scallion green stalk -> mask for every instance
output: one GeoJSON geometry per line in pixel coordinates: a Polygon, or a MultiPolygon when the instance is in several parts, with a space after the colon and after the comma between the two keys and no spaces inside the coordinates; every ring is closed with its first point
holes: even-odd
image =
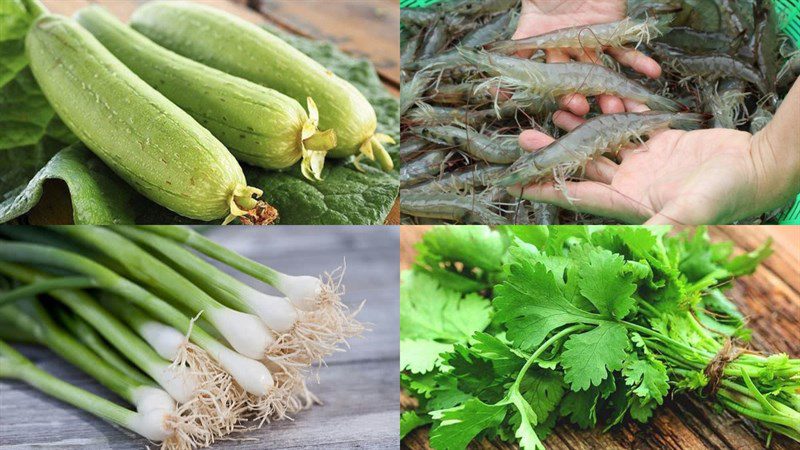
{"type": "Polygon", "coordinates": [[[364,328],[355,321],[332,320],[326,316],[312,312],[298,310],[285,298],[265,294],[245,284],[217,268],[178,243],[172,240],[138,227],[115,227],[116,231],[146,248],[160,259],[166,262],[216,299],[236,309],[257,315],[272,329],[284,335],[280,343],[281,353],[291,355],[292,360],[306,365],[316,361],[321,362],[324,357],[334,352],[338,344],[346,342],[346,338],[359,334],[364,328]]]}
{"type": "Polygon", "coordinates": [[[20,380],[51,396],[88,412],[102,419],[130,430],[152,441],[165,441],[175,434],[165,426],[163,415],[152,410],[141,413],[135,412],[57,378],[41,370],[25,357],[3,341],[0,341],[0,377],[20,380]]]}
{"type": "MultiPolygon", "coordinates": [[[[0,246],[0,261],[8,261],[48,266],[79,273],[94,278],[100,288],[111,291],[145,310],[156,318],[186,334],[192,329],[192,321],[173,306],[139,286],[97,263],[80,255],[54,248],[35,244],[11,242],[0,246]]],[[[242,388],[253,395],[262,396],[267,395],[273,389],[274,381],[268,369],[262,364],[233,351],[212,337],[199,327],[195,327],[189,338],[203,349],[233,377],[242,388]]]]}
{"type": "Polygon", "coordinates": [[[207,294],[180,274],[124,237],[105,227],[80,227],[68,226],[53,228],[57,231],[86,246],[100,252],[124,268],[128,276],[154,290],[163,297],[180,303],[195,315],[201,312],[238,352],[250,358],[261,359],[270,356],[269,351],[275,340],[272,333],[258,317],[226,307],[207,294]]]}

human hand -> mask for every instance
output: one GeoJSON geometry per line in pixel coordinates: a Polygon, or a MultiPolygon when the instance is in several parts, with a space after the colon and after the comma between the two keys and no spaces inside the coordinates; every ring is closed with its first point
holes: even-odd
{"type": "MultiPolygon", "coordinates": [[[[566,0],[562,1],[544,0],[523,0],[521,15],[513,39],[521,39],[550,32],[559,29],[583,25],[611,22],[621,20],[626,16],[626,0],[566,0]]],[[[661,68],[655,60],[634,49],[620,48],[607,48],[603,50],[623,65],[652,78],[658,78],[661,74],[661,68]]],[[[597,57],[597,49],[591,48],[573,49],[549,49],[545,51],[547,63],[567,62],[571,60],[592,63],[600,63],[597,57]]],[[[605,114],[641,110],[642,104],[631,100],[625,100],[609,95],[599,95],[598,104],[605,114]]],[[[580,94],[570,94],[559,99],[562,108],[576,117],[588,114],[590,107],[586,97],[580,94]]],[[[520,52],[519,56],[529,58],[532,51],[520,52]]],[[[570,118],[562,116],[565,120],[570,118]]]]}
{"type": "MultiPolygon", "coordinates": [[[[560,187],[551,182],[526,187],[520,192],[519,185],[508,189],[512,194],[532,201],[550,203],[568,209],[612,218],[628,223],[665,224],[708,224],[727,223],[760,213],[769,201],[762,197],[769,191],[767,170],[751,148],[752,134],[728,129],[709,129],[692,131],[668,130],[655,134],[644,145],[621,150],[614,161],[604,156],[587,163],[584,181],[567,181],[560,187]]],[[[539,131],[527,130],[520,135],[520,144],[526,151],[534,151],[549,144],[554,139],[539,131]]]]}

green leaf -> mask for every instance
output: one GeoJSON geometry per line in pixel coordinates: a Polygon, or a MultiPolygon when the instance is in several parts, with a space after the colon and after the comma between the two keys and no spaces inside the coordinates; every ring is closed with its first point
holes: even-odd
{"type": "Polygon", "coordinates": [[[429,272],[438,279],[443,286],[464,292],[471,292],[490,287],[502,270],[503,257],[507,247],[506,239],[499,233],[484,226],[446,226],[432,228],[417,245],[418,253],[416,267],[429,272]]]}
{"type": "Polygon", "coordinates": [[[423,373],[431,371],[438,366],[441,360],[439,356],[442,353],[451,351],[453,347],[452,344],[445,344],[425,339],[402,339],[400,342],[400,369],[409,371],[413,373],[423,373]]]}
{"type": "Polygon", "coordinates": [[[583,258],[578,263],[577,269],[580,277],[578,284],[581,294],[589,300],[601,314],[621,319],[628,315],[635,305],[635,301],[632,295],[636,290],[637,286],[628,280],[623,274],[625,266],[625,261],[621,256],[604,249],[583,247],[585,250],[581,252],[583,258]]]}
{"type": "Polygon", "coordinates": [[[771,244],[773,239],[769,238],[763,245],[752,251],[735,257],[725,264],[725,268],[732,276],[736,277],[753,273],[758,266],[772,253],[771,244]]]}
{"type": "Polygon", "coordinates": [[[629,345],[626,329],[623,325],[612,323],[601,323],[598,327],[586,332],[572,335],[566,342],[561,357],[561,364],[565,372],[564,380],[569,383],[572,390],[578,391],[587,389],[591,386],[598,386],[609,375],[609,371],[613,371],[621,369],[626,358],[629,345]]]}
{"type": "Polygon", "coordinates": [[[545,448],[534,430],[533,426],[537,424],[537,417],[529,402],[516,390],[512,389],[510,399],[517,409],[520,416],[519,425],[516,430],[515,435],[519,440],[520,449],[533,450],[545,450],[545,448]]]}
{"type": "Polygon", "coordinates": [[[539,249],[544,250],[548,241],[550,234],[550,228],[546,226],[520,225],[504,226],[502,229],[508,232],[517,238],[524,242],[532,245],[539,249]]]}
{"type": "Polygon", "coordinates": [[[430,413],[434,420],[438,421],[431,430],[430,437],[430,445],[437,450],[462,450],[478,435],[485,430],[498,427],[506,415],[506,406],[488,405],[474,398],[460,406],[444,410],[434,411],[430,413]]]}
{"type": "Polygon", "coordinates": [[[667,394],[669,390],[669,379],[664,364],[655,358],[642,359],[632,358],[627,361],[625,366],[622,371],[626,384],[634,388],[631,392],[638,397],[645,401],[653,400],[660,405],[667,394]]]}
{"type": "Polygon", "coordinates": [[[465,342],[475,331],[481,331],[490,323],[492,310],[488,300],[476,294],[468,294],[464,296],[457,292],[440,287],[437,281],[426,273],[413,270],[402,273],[400,312],[400,333],[402,339],[426,339],[449,343],[465,342]]]}
{"type": "MultiPolygon", "coordinates": [[[[16,191],[0,204],[0,224],[26,213],[38,203],[45,191],[45,186],[48,181],[63,181],[67,190],[62,196],[56,196],[54,189],[48,192],[52,199],[40,208],[43,220],[48,223],[72,220],[76,224],[114,224],[133,223],[136,212],[142,203],[149,203],[132,191],[97,158],[80,144],[63,150],[54,157],[27,184],[16,191]],[[64,198],[64,202],[56,202],[55,198],[64,198]]],[[[53,188],[60,187],[56,183],[53,188]]]]}
{"type": "Polygon", "coordinates": [[[554,412],[564,396],[565,389],[562,377],[559,371],[539,369],[532,368],[528,371],[520,384],[519,389],[523,396],[531,406],[537,418],[539,423],[543,422],[550,414],[554,412]]]}
{"type": "Polygon", "coordinates": [[[49,124],[56,114],[39,88],[30,69],[24,69],[0,89],[0,150],[6,150],[12,148],[37,144],[44,136],[49,124]]]}
{"type": "Polygon", "coordinates": [[[595,426],[597,422],[596,410],[599,393],[595,387],[590,389],[578,392],[568,391],[560,405],[560,414],[565,417],[568,417],[571,423],[575,424],[584,429],[590,428],[595,426]]]}
{"type": "Polygon", "coordinates": [[[400,439],[402,439],[410,432],[419,427],[432,423],[432,419],[427,416],[420,416],[414,411],[406,411],[401,414],[400,423],[400,439]]]}
{"type": "Polygon", "coordinates": [[[483,358],[491,361],[495,371],[499,374],[509,374],[519,372],[525,364],[526,360],[499,338],[489,334],[481,332],[476,332],[471,339],[471,346],[470,350],[477,355],[483,358]]]}
{"type": "Polygon", "coordinates": [[[524,258],[516,257],[512,254],[512,264],[509,268],[509,273],[505,282],[495,288],[495,298],[493,304],[497,311],[495,317],[498,322],[505,324],[508,329],[508,337],[517,347],[528,350],[540,344],[551,331],[564,325],[575,323],[595,323],[599,316],[580,310],[567,299],[552,273],[541,263],[533,264],[524,258]]]}
{"type": "Polygon", "coordinates": [[[281,224],[328,225],[342,224],[363,225],[382,225],[394,203],[399,189],[399,182],[396,176],[371,168],[365,168],[365,174],[332,161],[326,162],[322,175],[323,181],[312,182],[304,178],[297,165],[285,172],[271,172],[258,168],[246,166],[245,176],[250,184],[264,191],[263,199],[279,210],[281,224]]]}
{"type": "Polygon", "coordinates": [[[648,401],[637,397],[633,397],[630,404],[629,413],[632,418],[640,422],[645,423],[651,418],[654,410],[659,405],[654,401],[648,401]]]}
{"type": "Polygon", "coordinates": [[[16,76],[21,70],[27,66],[27,59],[24,48],[24,40],[33,18],[21,0],[3,0],[0,4],[0,87],[4,86],[16,76]]]}

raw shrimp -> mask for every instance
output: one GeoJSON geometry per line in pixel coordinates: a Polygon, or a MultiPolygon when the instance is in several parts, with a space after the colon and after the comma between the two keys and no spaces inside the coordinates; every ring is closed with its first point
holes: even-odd
{"type": "Polygon", "coordinates": [[[690,129],[699,127],[704,119],[703,115],[688,113],[668,113],[651,111],[644,113],[625,113],[601,115],[582,124],[566,135],[534,153],[527,153],[510,166],[507,173],[494,183],[499,186],[526,185],[550,177],[560,182],[585,166],[588,161],[609,151],[615,150],[633,140],[639,140],[655,131],[669,127],[690,129]]]}
{"type": "Polygon", "coordinates": [[[508,220],[502,216],[491,210],[489,206],[482,204],[486,201],[479,197],[474,198],[457,194],[421,192],[414,189],[401,190],[400,195],[401,199],[400,208],[402,214],[418,217],[448,220],[461,223],[476,223],[490,225],[497,225],[508,224],[508,220]]]}
{"type": "Polygon", "coordinates": [[[416,72],[410,81],[402,83],[400,91],[400,115],[404,114],[412,105],[420,99],[422,95],[428,87],[433,75],[429,72],[421,71],[420,72],[416,72]]]}
{"type": "Polygon", "coordinates": [[[713,84],[706,84],[703,88],[702,93],[707,112],[711,114],[713,118],[711,125],[715,128],[722,128],[735,129],[744,122],[740,117],[745,109],[744,103],[747,95],[744,89],[744,83],[739,80],[724,81],[717,86],[713,84]]]}
{"type": "Polygon", "coordinates": [[[725,78],[737,78],[753,84],[764,94],[768,93],[767,86],[760,74],[750,65],[727,55],[717,55],[695,56],[685,55],[676,50],[664,44],[659,44],[652,47],[664,64],[685,78],[701,77],[708,81],[715,81],[725,78]]]}
{"type": "Polygon", "coordinates": [[[446,152],[442,151],[432,151],[425,154],[421,157],[412,161],[403,164],[400,171],[400,179],[401,187],[407,187],[421,182],[431,178],[440,172],[442,163],[444,162],[446,152]]]}
{"type": "Polygon", "coordinates": [[[519,0],[454,0],[456,1],[443,2],[435,4],[423,9],[461,16],[475,17],[480,16],[487,16],[510,10],[518,10],[519,0]]]}
{"type": "MultiPolygon", "coordinates": [[[[477,48],[503,36],[508,33],[512,22],[512,18],[516,18],[517,14],[510,12],[505,14],[499,15],[495,19],[484,25],[477,28],[463,37],[458,46],[472,48],[477,48]]],[[[420,57],[417,61],[410,63],[407,67],[412,70],[425,68],[434,69],[455,69],[465,65],[466,63],[459,53],[457,49],[453,49],[437,55],[427,54],[420,57]]]]}
{"type": "Polygon", "coordinates": [[[425,189],[435,192],[471,191],[477,188],[484,187],[489,185],[493,179],[504,173],[508,166],[505,165],[478,163],[478,164],[464,168],[458,171],[449,173],[440,177],[419,185],[415,189],[421,191],[425,189]]]}
{"type": "Polygon", "coordinates": [[[682,106],[674,101],[651,92],[643,86],[608,68],[596,64],[572,62],[564,63],[542,63],[519,58],[461,49],[462,56],[480,69],[500,78],[500,83],[497,87],[514,90],[523,89],[533,93],[552,98],[574,93],[590,96],[602,94],[609,94],[642,102],[654,110],[678,111],[682,106]]]}
{"type": "MultiPolygon", "coordinates": [[[[416,126],[426,126],[445,125],[455,123],[465,124],[471,126],[478,126],[491,121],[497,118],[496,112],[492,109],[488,109],[472,111],[468,109],[436,106],[432,106],[425,104],[418,104],[416,108],[412,110],[405,115],[404,120],[410,124],[416,126]]],[[[507,108],[504,112],[508,112],[507,108]]]]}
{"type": "Polygon", "coordinates": [[[698,31],[694,29],[686,27],[674,27],[657,40],[672,47],[677,48],[688,54],[721,53],[726,53],[741,46],[741,38],[735,39],[731,41],[730,37],[722,33],[708,32],[698,31]]]}
{"type": "Polygon", "coordinates": [[[471,48],[479,47],[508,35],[516,26],[519,15],[514,11],[509,11],[496,17],[487,23],[477,28],[463,37],[459,43],[460,46],[471,48]]]}
{"type": "Polygon", "coordinates": [[[428,144],[427,142],[421,139],[405,139],[404,137],[401,141],[399,152],[400,159],[407,160],[412,159],[411,157],[422,151],[428,144]]]}
{"type": "Polygon", "coordinates": [[[408,39],[401,51],[401,68],[406,69],[413,65],[417,58],[417,53],[419,49],[420,36],[415,36],[408,39]]]}
{"type": "Polygon", "coordinates": [[[666,28],[659,20],[649,17],[644,19],[638,19],[626,18],[620,21],[591,25],[584,25],[556,30],[551,32],[522,39],[497,41],[488,45],[487,50],[500,53],[511,54],[524,50],[560,48],[587,48],[620,47],[630,43],[640,44],[649,42],[651,38],[660,36],[666,28]]]}
{"type": "Polygon", "coordinates": [[[453,126],[431,126],[414,130],[417,135],[431,142],[460,149],[470,155],[477,160],[491,163],[508,164],[517,160],[522,154],[522,150],[518,144],[517,138],[490,138],[469,127],[464,128],[453,126]]]}
{"type": "Polygon", "coordinates": [[[434,22],[434,25],[430,27],[425,35],[419,56],[420,59],[426,59],[438,54],[447,46],[449,39],[447,27],[444,19],[434,22]]]}

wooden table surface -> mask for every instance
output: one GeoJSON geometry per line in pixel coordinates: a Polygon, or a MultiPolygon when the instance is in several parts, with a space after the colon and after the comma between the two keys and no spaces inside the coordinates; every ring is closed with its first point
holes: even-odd
{"type": "MultiPolygon", "coordinates": [[[[209,231],[208,236],[234,250],[291,274],[317,274],[339,267],[345,257],[347,268],[344,279],[346,304],[354,306],[367,299],[360,319],[371,324],[371,330],[360,339],[353,340],[349,351],[335,354],[327,360],[328,366],[320,369],[320,385],[311,385],[311,389],[325,404],[295,415],[295,421],[280,421],[240,436],[249,440],[216,442],[212,449],[289,449],[314,448],[337,449],[394,449],[398,447],[399,421],[397,392],[399,388],[398,231],[397,227],[301,227],[285,226],[267,228],[219,227],[209,231]]],[[[19,382],[0,381],[0,449],[50,448],[55,449],[142,449],[149,443],[134,434],[115,427],[89,414],[50,398],[19,382]]],[[[91,378],[46,350],[29,346],[17,346],[43,369],[74,384],[109,398],[114,398],[91,378]]]]}
{"type": "MultiPolygon", "coordinates": [[[[800,227],[760,226],[713,227],[710,231],[714,240],[733,240],[737,252],[750,251],[762,244],[768,237],[772,237],[774,252],[753,275],[740,278],[728,294],[750,320],[749,326],[753,330],[751,348],[766,352],[785,352],[795,358],[800,357],[800,227]]],[[[568,425],[559,425],[544,443],[549,450],[596,450],[600,449],[675,450],[753,450],[766,448],[764,434],[748,422],[733,414],[715,412],[708,404],[689,395],[680,395],[665,400],[648,425],[628,420],[605,435],[596,430],[583,431],[568,425]]],[[[403,226],[401,232],[401,270],[411,267],[415,254],[414,245],[428,227],[403,226]]],[[[427,428],[410,433],[400,447],[413,450],[427,449],[427,428]]],[[[775,436],[771,448],[777,450],[799,449],[800,444],[786,438],[775,436]]],[[[517,447],[502,443],[497,444],[484,441],[470,446],[475,449],[511,449],[517,447]]]]}

